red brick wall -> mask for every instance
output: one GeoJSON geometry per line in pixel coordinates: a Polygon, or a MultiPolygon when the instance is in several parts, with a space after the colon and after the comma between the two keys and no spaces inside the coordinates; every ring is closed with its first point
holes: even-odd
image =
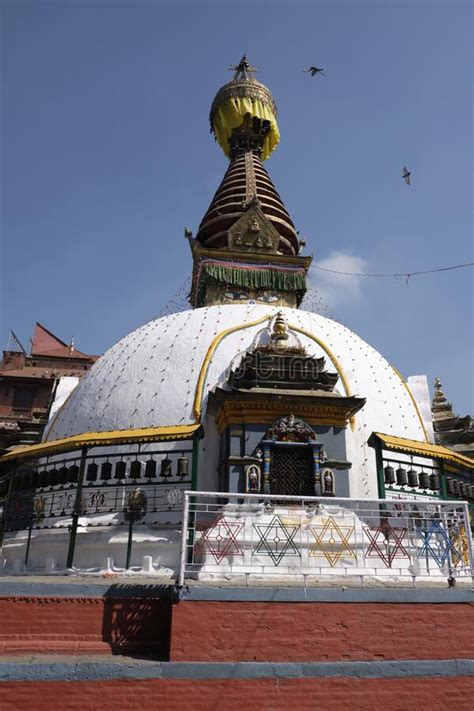
{"type": "Polygon", "coordinates": [[[2,711],[36,711],[40,709],[52,711],[141,711],[165,709],[169,711],[240,711],[244,708],[252,708],[261,711],[276,711],[297,708],[302,711],[373,711],[379,709],[398,711],[415,708],[443,711],[454,709],[458,711],[473,711],[474,677],[451,677],[449,678],[358,679],[352,678],[227,680],[126,680],[91,682],[7,682],[0,685],[2,711]]]}
{"type": "Polygon", "coordinates": [[[474,657],[474,604],[335,603],[207,602],[183,601],[173,609],[171,649],[171,661],[325,661],[403,659],[449,659],[474,657]]]}
{"type": "Polygon", "coordinates": [[[168,657],[171,616],[171,607],[169,601],[141,598],[55,598],[37,597],[33,598],[7,597],[0,599],[0,654],[20,652],[81,652],[110,653],[151,652],[164,657],[168,657]]]}
{"type": "Polygon", "coordinates": [[[20,652],[73,652],[124,653],[135,651],[152,652],[175,661],[324,661],[406,659],[449,659],[474,657],[474,605],[465,604],[315,603],[212,602],[184,601],[174,606],[164,600],[140,598],[73,598],[13,597],[0,598],[0,654],[20,652]]]}
{"type": "Polygon", "coordinates": [[[46,411],[48,407],[54,382],[53,380],[46,380],[42,381],[38,378],[36,382],[32,380],[28,380],[16,379],[14,384],[11,380],[5,380],[0,386],[0,415],[7,417],[15,417],[19,419],[30,416],[31,412],[35,410],[42,410],[46,411]],[[34,397],[30,408],[13,408],[14,388],[22,388],[29,389],[34,392],[34,397]]]}

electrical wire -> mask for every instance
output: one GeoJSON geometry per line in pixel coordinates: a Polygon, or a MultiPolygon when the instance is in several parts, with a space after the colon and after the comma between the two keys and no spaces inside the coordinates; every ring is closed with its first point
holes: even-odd
{"type": "Polygon", "coordinates": [[[457,265],[432,269],[408,272],[394,273],[357,273],[334,270],[318,266],[319,265],[312,265],[312,268],[331,273],[348,276],[363,277],[377,277],[381,278],[390,277],[406,277],[408,279],[413,276],[427,274],[459,269],[465,267],[474,266],[474,262],[470,262],[457,265]]]}

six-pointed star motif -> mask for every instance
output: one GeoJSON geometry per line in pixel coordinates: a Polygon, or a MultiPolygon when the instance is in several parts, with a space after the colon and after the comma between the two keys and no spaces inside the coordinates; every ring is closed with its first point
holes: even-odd
{"type": "Polygon", "coordinates": [[[410,558],[409,554],[403,544],[407,532],[407,528],[393,527],[384,519],[376,529],[364,527],[365,532],[370,541],[370,543],[365,554],[366,557],[380,557],[387,567],[391,567],[394,557],[405,557],[410,558]]]}
{"type": "Polygon", "coordinates": [[[199,540],[196,544],[196,550],[200,549],[207,550],[212,554],[217,564],[220,564],[225,557],[231,555],[238,555],[243,556],[243,552],[238,542],[237,537],[243,528],[244,524],[220,519],[217,523],[203,532],[199,540]]]}
{"type": "Polygon", "coordinates": [[[279,516],[275,514],[269,524],[254,524],[254,528],[258,534],[260,541],[253,551],[253,555],[269,554],[275,566],[279,565],[284,555],[302,556],[294,540],[301,527],[299,524],[285,524],[279,516]]]}
{"type": "Polygon", "coordinates": [[[324,556],[333,568],[336,564],[344,552],[356,560],[357,558],[354,548],[350,544],[350,540],[354,532],[354,526],[340,525],[331,515],[320,525],[314,525],[309,527],[316,542],[310,547],[309,556],[324,556]]]}
{"type": "Polygon", "coordinates": [[[436,520],[431,523],[429,528],[425,530],[421,528],[417,529],[418,535],[422,541],[422,545],[418,553],[419,558],[429,556],[441,567],[447,562],[450,555],[455,568],[463,561],[468,564],[469,559],[467,539],[464,526],[453,526],[447,531],[441,521],[436,520]]]}

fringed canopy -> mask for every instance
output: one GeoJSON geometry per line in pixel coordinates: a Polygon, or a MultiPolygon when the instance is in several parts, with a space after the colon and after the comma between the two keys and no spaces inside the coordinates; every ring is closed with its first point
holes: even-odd
{"type": "Polygon", "coordinates": [[[216,262],[204,260],[200,263],[199,283],[200,297],[204,293],[206,285],[210,282],[224,284],[230,287],[241,287],[249,289],[264,289],[291,292],[296,294],[298,306],[300,304],[306,291],[305,267],[289,267],[266,265],[259,266],[234,262],[216,262]]]}

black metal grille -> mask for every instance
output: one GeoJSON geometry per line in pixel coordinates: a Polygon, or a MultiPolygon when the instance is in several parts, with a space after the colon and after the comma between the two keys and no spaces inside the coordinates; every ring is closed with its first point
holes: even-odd
{"type": "Polygon", "coordinates": [[[302,496],[314,496],[314,469],[312,451],[309,446],[281,446],[275,445],[272,449],[270,477],[270,488],[272,494],[276,494],[302,496]]]}

